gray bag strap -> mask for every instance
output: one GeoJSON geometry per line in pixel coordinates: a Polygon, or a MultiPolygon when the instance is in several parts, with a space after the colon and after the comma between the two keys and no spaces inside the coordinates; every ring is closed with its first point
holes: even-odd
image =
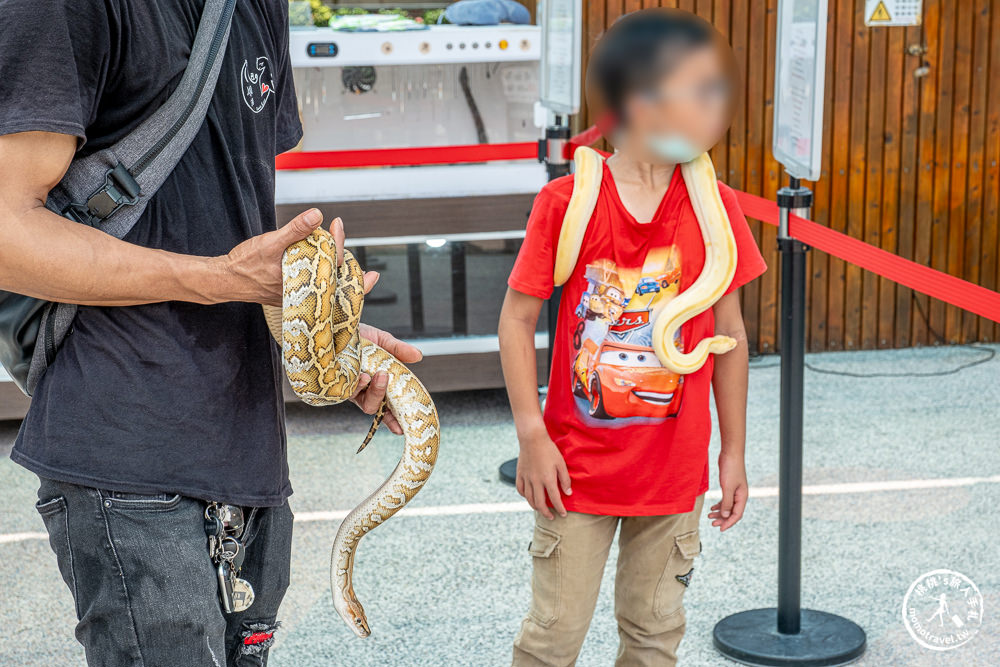
{"type": "MultiPolygon", "coordinates": [[[[46,207],[61,215],[95,227],[119,239],[128,234],[142,214],[148,202],[177,164],[202,125],[213,95],[228,42],[232,18],[237,0],[206,0],[187,66],[179,84],[164,104],[132,131],[112,146],[79,159],[73,160],[61,182],[53,188],[46,202],[46,207]]],[[[27,380],[28,394],[32,393],[70,327],[76,312],[75,304],[52,304],[48,306],[43,316],[27,380]]]]}

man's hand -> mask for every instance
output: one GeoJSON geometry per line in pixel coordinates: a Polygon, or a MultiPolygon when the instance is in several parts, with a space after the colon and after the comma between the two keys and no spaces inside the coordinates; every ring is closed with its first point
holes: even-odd
{"type": "Polygon", "coordinates": [[[516,476],[516,489],[528,502],[531,507],[551,521],[554,517],[546,502],[547,495],[555,510],[564,518],[567,514],[560,493],[560,487],[565,495],[572,495],[571,482],[564,459],[554,442],[550,439],[542,424],[539,431],[527,437],[522,437],[516,476]]]}
{"type": "MultiPolygon", "coordinates": [[[[366,324],[360,324],[359,333],[361,337],[378,345],[404,363],[414,363],[421,360],[422,354],[416,347],[397,339],[389,333],[366,324]]],[[[367,414],[374,414],[384,399],[388,382],[388,374],[384,372],[376,373],[374,380],[365,372],[360,375],[356,391],[351,400],[355,403],[367,414]]],[[[394,434],[401,435],[402,429],[395,416],[387,410],[382,421],[394,434]]],[[[366,279],[366,293],[369,289],[366,279]]]]}
{"type": "Polygon", "coordinates": [[[707,515],[712,521],[712,526],[718,526],[722,533],[734,525],[742,518],[748,498],[748,487],[743,456],[734,457],[723,454],[719,458],[719,477],[723,495],[722,500],[711,507],[711,512],[707,515]]]}
{"type": "Polygon", "coordinates": [[[239,244],[225,256],[220,258],[229,274],[233,277],[229,300],[251,302],[281,307],[282,303],[282,256],[287,247],[309,236],[322,222],[322,212],[314,208],[299,214],[284,226],[274,231],[253,237],[239,244]]]}

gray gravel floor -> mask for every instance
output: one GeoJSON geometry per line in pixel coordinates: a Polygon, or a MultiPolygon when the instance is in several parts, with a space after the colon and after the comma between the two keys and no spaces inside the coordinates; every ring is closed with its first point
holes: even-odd
{"type": "MultiPolygon", "coordinates": [[[[376,633],[368,640],[356,639],[335,615],[329,598],[328,550],[337,523],[317,521],[296,525],[292,581],[283,609],[284,626],[270,662],[273,667],[309,667],[314,665],[485,666],[509,664],[510,644],[528,604],[530,513],[517,512],[450,516],[411,516],[392,520],[364,542],[357,561],[356,584],[376,633]]],[[[803,605],[845,615],[867,629],[870,649],[859,665],[991,666],[1000,664],[1000,562],[996,550],[1000,484],[985,482],[947,488],[807,496],[804,504],[803,605]],[[920,648],[905,631],[899,613],[906,589],[921,573],[940,568],[954,569],[975,580],[985,599],[985,619],[978,635],[956,650],[936,652],[920,648]]],[[[996,476],[1000,470],[996,452],[1000,430],[1000,357],[957,373],[933,377],[859,378],[806,372],[805,484],[996,476]]],[[[704,552],[687,599],[689,633],[681,647],[682,666],[729,665],[711,648],[712,625],[730,612],[772,605],[775,599],[777,503],[774,497],[757,497],[740,525],[721,536],[702,520],[704,552]]],[[[291,405],[288,417],[295,512],[350,508],[384,477],[398,458],[400,443],[384,433],[360,456],[352,454],[368,422],[351,408],[314,409],[291,405]]],[[[72,637],[73,606],[44,539],[0,543],[0,665],[81,665],[82,653],[72,637]]],[[[514,501],[517,494],[497,480],[497,464],[516,454],[517,446],[506,403],[500,391],[438,395],[444,433],[441,458],[434,476],[413,506],[514,501]]],[[[752,363],[749,411],[748,470],[752,487],[770,487],[777,483],[778,371],[774,357],[752,363]]],[[[809,355],[814,367],[843,372],[923,373],[953,369],[984,354],[981,350],[957,347],[809,355]]],[[[44,530],[32,507],[35,484],[32,476],[5,459],[0,461],[0,534],[44,530]]],[[[617,638],[611,607],[614,561],[608,565],[600,602],[578,665],[601,666],[613,664],[617,638]]],[[[18,425],[0,423],[0,452],[10,445],[18,425]]]]}

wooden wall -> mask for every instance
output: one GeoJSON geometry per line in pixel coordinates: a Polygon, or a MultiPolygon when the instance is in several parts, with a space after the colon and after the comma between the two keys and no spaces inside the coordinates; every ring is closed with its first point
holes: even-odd
{"type": "MultiPolygon", "coordinates": [[[[811,186],[817,195],[812,219],[916,261],[995,290],[998,285],[998,216],[1000,182],[1000,0],[924,0],[924,21],[921,27],[868,29],[864,24],[864,0],[829,0],[824,162],[821,180],[811,186]],[[913,74],[925,59],[930,72],[920,79],[913,74]],[[927,46],[927,55],[909,55],[909,46],[927,46]]],[[[946,342],[997,341],[1000,326],[909,290],[814,250],[810,252],[808,350],[833,350],[924,345],[946,342]]],[[[622,13],[656,5],[683,8],[712,21],[733,44],[743,81],[741,106],[727,139],[711,152],[720,178],[734,187],[770,198],[787,179],[771,155],[773,70],[777,0],[589,0],[585,1],[585,50],[622,13]]],[[[771,269],[743,291],[743,305],[753,347],[763,353],[776,350],[779,299],[778,264],[774,227],[750,221],[771,269]]],[[[591,122],[585,111],[577,121],[581,129],[591,122]]]]}

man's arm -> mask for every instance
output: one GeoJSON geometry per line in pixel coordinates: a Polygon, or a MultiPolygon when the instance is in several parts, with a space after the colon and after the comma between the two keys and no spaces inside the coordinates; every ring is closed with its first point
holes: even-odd
{"type": "Polygon", "coordinates": [[[723,496],[720,502],[712,506],[709,516],[713,525],[724,531],[739,521],[743,514],[748,496],[744,457],[746,428],[746,406],[748,386],[748,343],[737,290],[721,298],[714,306],[715,328],[716,335],[726,335],[736,340],[737,344],[734,349],[724,354],[715,356],[712,382],[718,416],[721,444],[719,460],[719,475],[723,496]]]}
{"type": "Polygon", "coordinates": [[[301,214],[281,229],[249,239],[222,257],[189,256],[132,245],[88,226],[65,219],[43,207],[50,190],[62,179],[73,157],[78,139],[69,135],[45,132],[25,132],[0,136],[0,289],[49,300],[87,305],[122,306],[173,300],[210,304],[231,301],[255,302],[281,306],[281,257],[285,247],[307,236],[323,221],[320,212],[314,209],[301,214]]]}

